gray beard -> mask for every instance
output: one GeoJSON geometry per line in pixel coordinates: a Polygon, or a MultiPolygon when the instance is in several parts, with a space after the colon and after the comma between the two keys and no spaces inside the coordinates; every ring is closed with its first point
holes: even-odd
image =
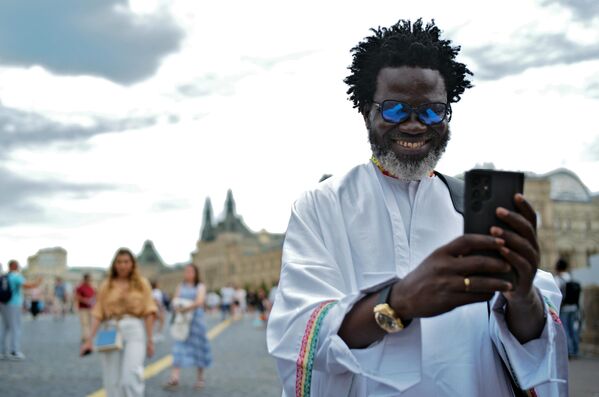
{"type": "Polygon", "coordinates": [[[448,129],[446,138],[439,142],[438,146],[432,148],[424,158],[416,160],[410,160],[398,158],[394,152],[388,147],[383,147],[378,145],[371,140],[371,149],[373,154],[378,160],[381,166],[389,173],[401,180],[410,181],[415,181],[420,180],[427,176],[436,166],[446,149],[450,136],[450,130],[448,129]]]}

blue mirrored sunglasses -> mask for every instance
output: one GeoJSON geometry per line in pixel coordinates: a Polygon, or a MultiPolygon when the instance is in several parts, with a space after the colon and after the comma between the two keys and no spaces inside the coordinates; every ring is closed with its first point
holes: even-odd
{"type": "Polygon", "coordinates": [[[409,119],[412,113],[415,113],[419,121],[428,126],[441,123],[449,114],[449,119],[451,119],[451,108],[448,104],[442,103],[432,103],[424,104],[414,107],[402,102],[394,100],[385,100],[380,103],[374,102],[373,104],[378,108],[383,120],[390,123],[397,124],[401,123],[409,119]]]}

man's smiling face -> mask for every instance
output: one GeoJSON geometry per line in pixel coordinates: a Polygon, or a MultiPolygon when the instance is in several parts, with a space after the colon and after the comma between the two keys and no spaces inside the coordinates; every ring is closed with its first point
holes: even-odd
{"type": "MultiPolygon", "coordinates": [[[[391,123],[384,120],[378,107],[374,104],[364,116],[369,133],[369,138],[373,152],[384,168],[401,179],[412,180],[420,179],[431,171],[436,165],[446,147],[450,137],[447,116],[441,122],[430,125],[426,125],[413,113],[404,121],[398,124],[391,123]]],[[[425,104],[438,103],[447,104],[447,94],[444,81],[439,71],[417,67],[401,66],[403,67],[386,67],[381,69],[377,77],[377,85],[373,101],[379,104],[386,100],[393,100],[402,102],[414,108],[425,104]]]]}

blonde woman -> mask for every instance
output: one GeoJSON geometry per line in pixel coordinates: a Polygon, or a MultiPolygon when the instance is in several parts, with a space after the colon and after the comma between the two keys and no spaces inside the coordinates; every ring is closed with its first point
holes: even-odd
{"type": "Polygon", "coordinates": [[[96,303],[92,311],[92,327],[90,335],[81,348],[81,354],[92,349],[92,342],[102,323],[116,323],[121,334],[123,349],[100,353],[102,362],[104,387],[108,397],[134,396],[144,396],[143,362],[146,356],[151,357],[154,352],[152,337],[152,330],[157,308],[152,296],[150,283],[139,275],[135,258],[129,249],[121,248],[117,252],[112,262],[108,279],[103,282],[99,289],[96,303]]]}

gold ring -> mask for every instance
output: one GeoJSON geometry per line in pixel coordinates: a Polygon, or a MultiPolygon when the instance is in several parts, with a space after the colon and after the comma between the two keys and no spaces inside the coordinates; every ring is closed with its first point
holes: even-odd
{"type": "Polygon", "coordinates": [[[471,282],[469,278],[467,277],[464,278],[465,291],[467,292],[469,291],[471,282]]]}

